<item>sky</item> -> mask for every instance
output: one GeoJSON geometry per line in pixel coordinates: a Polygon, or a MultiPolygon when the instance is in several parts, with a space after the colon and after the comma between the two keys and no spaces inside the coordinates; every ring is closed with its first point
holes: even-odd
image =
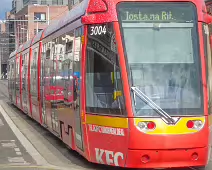
{"type": "Polygon", "coordinates": [[[10,11],[12,7],[12,0],[0,0],[0,20],[6,19],[5,18],[5,12],[10,11]]]}

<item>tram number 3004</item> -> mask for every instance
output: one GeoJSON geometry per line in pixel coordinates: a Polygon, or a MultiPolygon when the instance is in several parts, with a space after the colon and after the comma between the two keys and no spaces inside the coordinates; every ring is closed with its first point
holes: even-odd
{"type": "Polygon", "coordinates": [[[107,31],[106,26],[91,26],[91,30],[89,31],[91,31],[90,35],[99,35],[106,34],[107,31]]]}

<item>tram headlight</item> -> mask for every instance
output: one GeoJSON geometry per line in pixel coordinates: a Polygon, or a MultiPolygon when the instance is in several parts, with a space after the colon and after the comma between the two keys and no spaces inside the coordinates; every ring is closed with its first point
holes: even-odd
{"type": "Polygon", "coordinates": [[[142,129],[146,129],[147,128],[147,124],[144,122],[139,122],[138,125],[139,128],[142,129]]]}
{"type": "Polygon", "coordinates": [[[145,131],[151,131],[155,130],[156,126],[157,125],[153,122],[138,122],[137,127],[140,129],[138,130],[145,131]]]}
{"type": "Polygon", "coordinates": [[[204,124],[201,120],[189,120],[187,123],[187,128],[192,129],[199,130],[203,128],[204,124]]]}

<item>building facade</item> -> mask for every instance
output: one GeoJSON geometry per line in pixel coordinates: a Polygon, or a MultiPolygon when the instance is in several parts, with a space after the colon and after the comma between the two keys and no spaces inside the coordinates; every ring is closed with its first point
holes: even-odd
{"type": "Polygon", "coordinates": [[[6,31],[8,34],[9,41],[8,48],[9,54],[15,50],[15,30],[14,21],[15,17],[14,14],[10,13],[12,12],[7,12],[6,14],[6,18],[7,22],[5,24],[6,31]]]}
{"type": "Polygon", "coordinates": [[[4,73],[4,76],[6,74],[7,70],[7,63],[9,55],[9,34],[6,29],[6,24],[4,23],[0,25],[1,29],[0,36],[0,74],[2,78],[2,73],[4,73]]]}
{"type": "Polygon", "coordinates": [[[23,5],[25,6],[34,4],[47,5],[51,5],[49,6],[56,5],[67,5],[68,4],[68,0],[23,0],[23,5]]]}
{"type": "Polygon", "coordinates": [[[28,40],[34,37],[38,32],[42,30],[48,26],[50,22],[53,22],[58,19],[65,15],[68,10],[68,0],[13,0],[11,13],[15,15],[14,22],[14,28],[15,26],[14,34],[16,38],[16,48],[28,40]]]}
{"type": "Polygon", "coordinates": [[[16,13],[23,8],[23,0],[13,0],[12,3],[12,7],[11,14],[15,14],[16,13]]]}
{"type": "Polygon", "coordinates": [[[13,0],[12,3],[12,8],[11,13],[13,14],[17,13],[24,7],[28,5],[38,4],[43,5],[66,5],[68,4],[68,0],[13,0]]]}
{"type": "Polygon", "coordinates": [[[25,6],[22,10],[15,14],[15,34],[17,39],[16,40],[17,46],[21,45],[22,44],[28,40],[33,38],[37,33],[47,27],[49,24],[62,17],[68,12],[68,6],[64,5],[59,6],[59,5],[55,6],[41,5],[37,5],[33,4],[35,5],[29,5],[25,6]]]}
{"type": "Polygon", "coordinates": [[[32,39],[37,33],[47,27],[48,25],[62,17],[68,12],[68,0],[12,0],[12,7],[11,11],[6,13],[5,18],[6,22],[1,24],[0,25],[0,75],[7,72],[7,62],[10,54],[22,44],[28,40],[32,39]]]}

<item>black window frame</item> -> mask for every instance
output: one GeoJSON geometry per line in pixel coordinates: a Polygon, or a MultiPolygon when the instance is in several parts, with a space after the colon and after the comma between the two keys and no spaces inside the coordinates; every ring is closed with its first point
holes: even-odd
{"type": "MultiPolygon", "coordinates": [[[[126,66],[128,78],[128,80],[130,87],[129,91],[131,92],[131,93],[130,98],[131,96],[131,101],[133,113],[134,116],[137,117],[135,114],[136,111],[135,110],[133,95],[132,91],[131,91],[132,83],[130,70],[128,62],[127,52],[126,51],[126,47],[124,39],[124,31],[123,31],[121,15],[120,16],[119,10],[120,6],[125,5],[125,6],[129,5],[136,6],[139,4],[145,4],[152,5],[152,3],[148,2],[121,2],[117,4],[116,8],[120,30],[124,55],[126,66]]],[[[192,5],[194,9],[195,18],[193,23],[195,24],[196,31],[195,31],[197,36],[196,37],[197,49],[197,53],[199,56],[198,60],[200,64],[198,65],[199,77],[198,79],[202,82],[202,68],[200,48],[200,41],[198,27],[198,14],[196,6],[193,3],[189,2],[156,2],[155,5],[158,4],[163,4],[164,6],[168,4],[174,4],[178,5],[187,4],[185,3],[192,5]]],[[[193,110],[188,113],[195,113],[193,114],[191,115],[197,116],[203,116],[204,114],[204,97],[203,86],[201,82],[200,85],[200,89],[201,103],[201,107],[197,109],[191,109],[193,110]],[[202,115],[201,114],[202,112],[202,115]]],[[[176,116],[192,116],[190,115],[192,114],[188,114],[184,115],[173,115],[176,116]]],[[[145,116],[137,116],[140,117],[147,117],[145,116]]]]}
{"type": "MultiPolygon", "coordinates": [[[[121,107],[114,108],[110,107],[111,108],[92,107],[88,107],[87,104],[87,85],[86,88],[86,103],[85,101],[86,107],[86,113],[89,114],[99,115],[104,116],[123,117],[127,117],[126,105],[126,101],[124,93],[124,89],[122,75],[122,71],[120,62],[120,58],[118,52],[116,52],[116,53],[111,50],[110,54],[113,52],[116,59],[115,60],[115,61],[108,54],[110,53],[104,52],[107,53],[104,57],[106,61],[115,62],[114,64],[116,64],[116,68],[119,67],[119,71],[113,73],[119,73],[121,85],[120,85],[119,89],[116,89],[117,91],[121,91],[122,93],[122,102],[121,107]]],[[[89,51],[89,50],[99,55],[100,51],[93,49],[95,50],[91,50],[91,48],[87,43],[86,52],[86,65],[85,63],[86,71],[85,70],[86,74],[87,74],[88,65],[87,65],[89,61],[88,62],[90,56],[88,55],[89,51]]],[[[107,24],[111,24],[111,27],[114,35],[116,34],[113,22],[107,22],[109,23],[97,24],[89,25],[87,26],[88,32],[88,44],[89,42],[89,33],[91,29],[89,29],[89,26],[104,26],[107,24]]],[[[86,76],[85,74],[85,78],[87,81],[87,75],[86,76]]],[[[115,85],[114,83],[113,88],[115,90],[115,85]]],[[[92,56],[93,58],[94,61],[94,56],[92,56]]],[[[107,40],[105,38],[106,42],[107,40]]],[[[110,96],[113,97],[113,95],[110,96]]],[[[105,41],[103,42],[106,43],[105,41]]],[[[108,73],[109,75],[109,72],[108,73]]]]}

